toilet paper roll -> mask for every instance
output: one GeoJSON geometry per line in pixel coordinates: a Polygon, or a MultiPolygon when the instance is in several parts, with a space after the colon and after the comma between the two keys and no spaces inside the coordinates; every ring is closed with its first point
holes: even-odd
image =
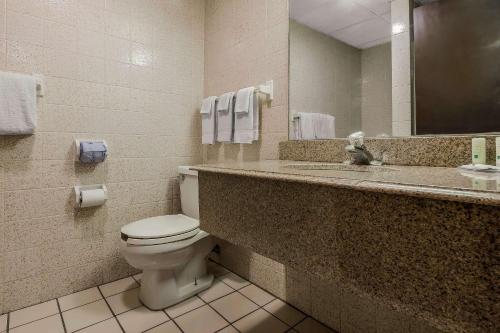
{"type": "Polygon", "coordinates": [[[95,189],[91,190],[84,190],[80,192],[80,207],[83,208],[98,206],[104,204],[107,198],[106,192],[102,189],[95,189]]]}

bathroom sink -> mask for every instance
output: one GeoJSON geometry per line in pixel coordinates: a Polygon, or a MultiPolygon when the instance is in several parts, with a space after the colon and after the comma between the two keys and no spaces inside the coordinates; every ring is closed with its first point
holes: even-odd
{"type": "Polygon", "coordinates": [[[379,166],[356,165],[342,164],[331,164],[325,163],[327,164],[289,164],[282,167],[299,170],[325,170],[338,171],[361,172],[388,172],[399,171],[396,169],[387,167],[379,166]]]}

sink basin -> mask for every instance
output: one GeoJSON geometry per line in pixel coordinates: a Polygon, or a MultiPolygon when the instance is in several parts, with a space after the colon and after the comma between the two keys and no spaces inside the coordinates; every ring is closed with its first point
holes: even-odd
{"type": "Polygon", "coordinates": [[[344,164],[289,164],[282,167],[299,170],[327,170],[338,171],[361,172],[388,172],[399,171],[396,169],[387,167],[379,166],[352,165],[344,164]]]}

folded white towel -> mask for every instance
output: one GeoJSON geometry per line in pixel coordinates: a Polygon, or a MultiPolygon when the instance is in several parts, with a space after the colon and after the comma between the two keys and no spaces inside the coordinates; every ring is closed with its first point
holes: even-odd
{"type": "Polygon", "coordinates": [[[248,87],[237,91],[235,106],[234,140],[233,138],[234,143],[238,143],[249,144],[259,139],[259,108],[257,96],[256,96],[254,87],[248,87]]]}
{"type": "Polygon", "coordinates": [[[214,144],[216,135],[216,116],[215,112],[217,96],[211,96],[204,99],[202,104],[200,113],[202,117],[202,144],[214,144]]]}
{"type": "Polygon", "coordinates": [[[235,92],[230,92],[224,94],[219,97],[217,104],[217,142],[231,142],[233,138],[234,118],[234,100],[235,92]]]}
{"type": "Polygon", "coordinates": [[[315,113],[299,112],[294,120],[294,129],[295,139],[300,140],[329,139],[335,138],[335,117],[330,115],[315,113]]]}
{"type": "Polygon", "coordinates": [[[335,138],[335,117],[330,115],[324,114],[315,114],[315,135],[316,139],[331,139],[335,138]]]}
{"type": "Polygon", "coordinates": [[[314,121],[315,119],[314,114],[305,112],[298,112],[294,122],[295,126],[294,125],[296,135],[295,136],[297,140],[311,140],[315,139],[315,132],[314,121]]]}
{"type": "Polygon", "coordinates": [[[37,121],[36,110],[36,79],[32,76],[13,73],[0,73],[0,135],[21,135],[34,133],[37,121]]]}

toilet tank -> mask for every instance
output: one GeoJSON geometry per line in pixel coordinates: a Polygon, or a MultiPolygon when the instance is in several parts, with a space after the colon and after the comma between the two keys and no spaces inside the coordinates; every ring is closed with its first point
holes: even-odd
{"type": "Polygon", "coordinates": [[[199,202],[198,179],[198,172],[194,170],[190,170],[188,166],[178,166],[181,202],[182,212],[183,214],[192,218],[199,219],[199,202]]]}

